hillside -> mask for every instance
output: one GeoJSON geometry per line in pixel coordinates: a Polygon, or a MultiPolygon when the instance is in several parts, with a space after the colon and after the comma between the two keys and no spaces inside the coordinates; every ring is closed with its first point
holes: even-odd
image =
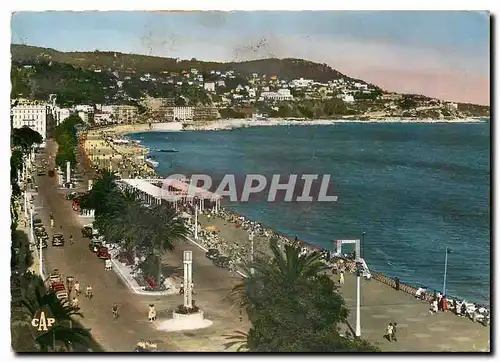
{"type": "Polygon", "coordinates": [[[146,73],[157,73],[165,71],[178,72],[195,68],[201,71],[214,70],[232,70],[246,77],[254,73],[272,75],[276,75],[280,78],[299,78],[312,79],[318,81],[326,81],[341,78],[349,78],[325,64],[321,64],[299,59],[267,59],[228,63],[205,62],[194,59],[179,61],[173,58],[168,58],[131,54],[125,54],[117,52],[61,52],[54,49],[15,44],[11,44],[12,62],[32,64],[38,60],[51,60],[55,62],[69,64],[80,67],[90,69],[116,70],[123,73],[133,72],[146,73]]]}

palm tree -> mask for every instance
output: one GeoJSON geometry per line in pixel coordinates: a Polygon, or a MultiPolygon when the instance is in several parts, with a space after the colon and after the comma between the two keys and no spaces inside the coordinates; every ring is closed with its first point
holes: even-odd
{"type": "Polygon", "coordinates": [[[60,301],[54,293],[45,293],[43,282],[38,276],[32,279],[33,286],[31,290],[31,295],[25,296],[16,309],[18,313],[15,317],[14,326],[31,326],[32,319],[38,314],[40,310],[47,310],[52,317],[56,319],[56,323],[48,333],[42,334],[35,337],[36,342],[42,351],[56,350],[56,344],[61,345],[70,350],[75,343],[82,345],[87,346],[89,342],[90,334],[89,330],[79,327],[73,327],[72,322],[72,317],[77,316],[84,318],[81,313],[77,312],[70,306],[68,301],[60,301]]]}
{"type": "Polygon", "coordinates": [[[178,216],[175,210],[168,204],[161,204],[159,205],[153,205],[151,208],[147,209],[147,213],[144,215],[147,221],[147,228],[145,228],[142,240],[141,240],[143,247],[150,248],[156,256],[158,265],[157,281],[160,282],[161,276],[161,256],[164,251],[168,250],[170,251],[174,249],[173,243],[175,240],[182,239],[187,236],[187,229],[178,216]]]}
{"type": "Polygon", "coordinates": [[[283,251],[279,248],[277,239],[273,238],[270,241],[270,248],[273,255],[269,258],[260,257],[252,263],[247,263],[244,267],[247,277],[243,281],[232,288],[229,295],[235,304],[239,304],[240,308],[246,307],[249,317],[254,312],[258,301],[265,293],[272,292],[273,289],[284,283],[291,285],[298,282],[303,279],[315,278],[328,268],[322,261],[320,254],[316,252],[301,255],[299,246],[295,243],[290,245],[286,244],[283,251]]]}

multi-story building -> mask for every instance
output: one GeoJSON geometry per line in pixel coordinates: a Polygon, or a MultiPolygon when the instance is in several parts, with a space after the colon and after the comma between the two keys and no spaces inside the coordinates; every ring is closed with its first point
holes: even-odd
{"type": "Polygon", "coordinates": [[[54,111],[55,115],[55,122],[56,126],[60,124],[66,120],[72,114],[72,110],[69,108],[63,108],[55,107],[54,111]]]}
{"type": "Polygon", "coordinates": [[[313,81],[314,80],[310,80],[301,78],[299,79],[295,79],[290,83],[292,83],[294,87],[300,88],[304,88],[309,86],[313,81]]]}
{"type": "MultiPolygon", "coordinates": [[[[113,118],[120,123],[129,123],[133,122],[135,118],[136,118],[138,113],[138,109],[136,106],[126,105],[113,105],[112,108],[113,110],[112,115],[113,113],[113,118]]],[[[104,108],[103,106],[103,110],[104,112],[104,108]]]]}
{"type": "Polygon", "coordinates": [[[291,94],[289,89],[280,89],[276,92],[262,92],[261,94],[261,98],[265,100],[267,99],[271,100],[280,101],[291,100],[294,98],[291,94]]]}
{"type": "Polygon", "coordinates": [[[210,92],[215,92],[215,83],[213,82],[205,82],[204,85],[204,89],[210,92]]]}
{"type": "Polygon", "coordinates": [[[193,112],[193,107],[173,107],[173,120],[178,121],[193,120],[194,110],[193,112]]]}
{"type": "Polygon", "coordinates": [[[209,121],[213,120],[218,119],[220,118],[220,114],[217,108],[215,107],[195,107],[193,111],[193,120],[198,121],[209,121]]]}
{"type": "Polygon", "coordinates": [[[89,112],[83,111],[78,111],[77,113],[80,118],[81,118],[84,123],[88,123],[89,121],[89,112]]]}
{"type": "Polygon", "coordinates": [[[96,124],[104,124],[112,122],[111,115],[110,113],[105,113],[97,111],[96,111],[93,116],[94,122],[96,124]]]}
{"type": "Polygon", "coordinates": [[[27,126],[40,134],[44,140],[51,134],[52,130],[55,126],[52,110],[50,105],[46,103],[28,104],[23,102],[11,108],[12,124],[13,128],[22,128],[23,126],[27,126]]]}

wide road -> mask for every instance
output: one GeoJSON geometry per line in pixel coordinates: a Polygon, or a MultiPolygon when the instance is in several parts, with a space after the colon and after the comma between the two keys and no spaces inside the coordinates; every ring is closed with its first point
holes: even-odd
{"type": "MultiPolygon", "coordinates": [[[[175,251],[166,255],[164,259],[168,262],[168,269],[177,272],[182,270],[182,255],[184,250],[193,250],[193,277],[197,293],[194,298],[197,304],[214,323],[211,327],[196,331],[167,333],[156,329],[157,325],[167,318],[166,310],[173,309],[182,302],[182,295],[156,297],[133,294],[124,284],[114,271],[104,271],[104,262],[96,257],[88,248],[88,239],[81,238],[82,221],[64,196],[67,192],[57,185],[56,177],[39,176],[37,182],[40,187],[35,206],[42,207],[37,210],[45,225],[49,225],[49,212],[53,213],[55,221],[55,232],[62,232],[66,240],[65,247],[51,247],[52,233],[49,229],[49,245],[44,254],[44,269],[47,274],[52,268],[59,268],[64,277],[72,275],[80,282],[81,290],[90,284],[94,292],[94,297],[89,301],[81,295],[79,301],[84,317],[82,324],[91,330],[93,336],[103,347],[106,351],[131,351],[140,339],[149,339],[158,344],[158,349],[163,351],[180,350],[188,351],[205,350],[223,350],[222,344],[226,341],[223,335],[230,333],[235,329],[247,329],[247,321],[239,321],[239,312],[226,297],[232,285],[240,279],[237,275],[230,275],[228,271],[216,267],[204,256],[204,252],[187,241],[177,243],[175,251]],[[146,317],[149,303],[154,303],[158,312],[158,319],[156,323],[150,323],[146,317]],[[111,309],[113,302],[119,305],[120,318],[115,322],[112,317],[111,309]],[[71,234],[76,242],[71,246],[68,241],[71,234]]],[[[48,141],[44,156],[49,162],[49,168],[53,168],[57,146],[54,141],[48,141]]],[[[84,175],[83,185],[87,184],[87,179],[84,175]]]]}

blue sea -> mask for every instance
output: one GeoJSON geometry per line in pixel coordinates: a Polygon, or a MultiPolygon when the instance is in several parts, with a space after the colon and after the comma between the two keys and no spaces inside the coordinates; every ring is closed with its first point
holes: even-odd
{"type": "Polygon", "coordinates": [[[328,193],[338,196],[337,202],[267,202],[264,198],[247,203],[225,202],[226,207],[285,233],[321,247],[333,249],[333,240],[363,238],[362,253],[370,268],[390,276],[397,276],[403,281],[442,291],[446,248],[449,247],[446,294],[489,305],[490,280],[490,123],[462,124],[346,124],[304,127],[298,126],[260,127],[214,132],[142,133],[128,135],[134,139],[141,139],[143,145],[152,149],[176,149],[179,153],[163,153],[152,151],[151,155],[160,162],[159,175],[205,173],[218,178],[227,173],[240,175],[249,174],[330,174],[333,192],[328,193]]]}

